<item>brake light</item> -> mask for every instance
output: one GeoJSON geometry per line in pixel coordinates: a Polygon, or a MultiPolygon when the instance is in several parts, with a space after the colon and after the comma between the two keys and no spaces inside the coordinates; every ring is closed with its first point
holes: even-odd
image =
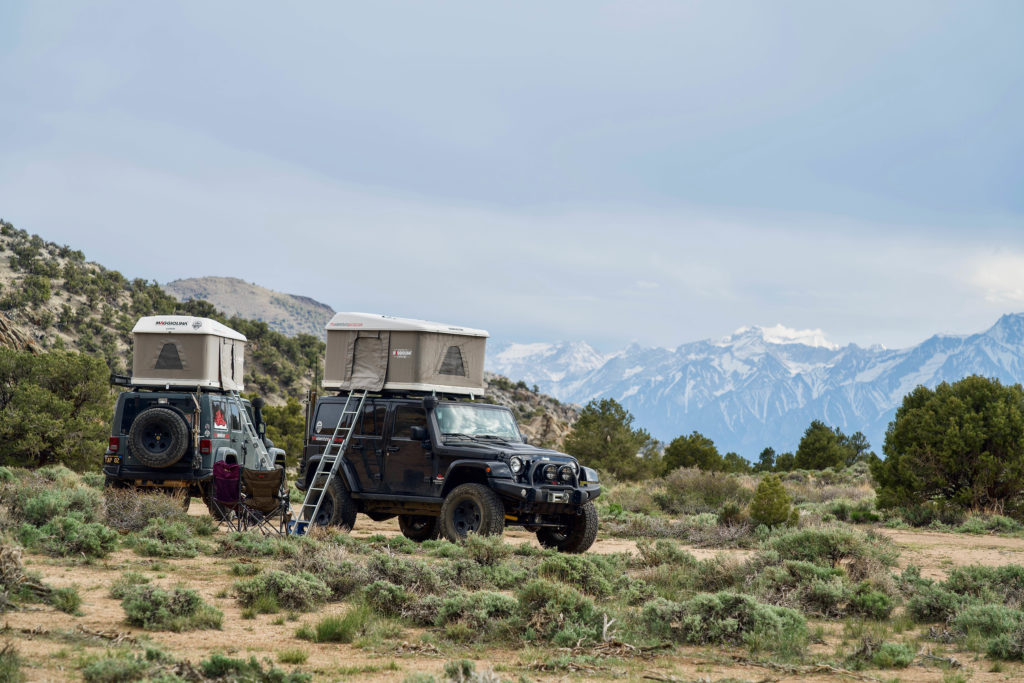
{"type": "Polygon", "coordinates": [[[108,438],[108,450],[115,453],[119,451],[119,437],[113,436],[108,438]]]}
{"type": "Polygon", "coordinates": [[[201,455],[207,455],[211,453],[212,449],[212,444],[211,440],[207,439],[201,439],[199,449],[201,455]]]}

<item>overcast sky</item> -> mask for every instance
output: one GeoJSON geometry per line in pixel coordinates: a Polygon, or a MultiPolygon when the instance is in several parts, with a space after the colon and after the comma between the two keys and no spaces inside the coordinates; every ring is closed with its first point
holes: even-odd
{"type": "Polygon", "coordinates": [[[726,334],[745,324],[822,329],[833,342],[906,346],[937,332],[980,332],[1004,312],[1024,311],[1024,2],[594,2],[246,2],[1,3],[0,8],[0,217],[128,275],[160,281],[220,274],[319,299],[338,310],[379,312],[486,328],[502,341],[586,340],[607,351],[630,343],[667,346],[726,334]]]}

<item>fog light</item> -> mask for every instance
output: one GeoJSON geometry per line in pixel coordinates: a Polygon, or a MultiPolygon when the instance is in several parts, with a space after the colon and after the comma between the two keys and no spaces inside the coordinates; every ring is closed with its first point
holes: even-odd
{"type": "Polygon", "coordinates": [[[571,482],[573,478],[574,474],[573,470],[570,466],[566,465],[559,468],[559,478],[564,482],[571,482]]]}
{"type": "Polygon", "coordinates": [[[553,481],[557,478],[558,468],[556,465],[547,465],[544,469],[544,475],[546,479],[553,481]]]}

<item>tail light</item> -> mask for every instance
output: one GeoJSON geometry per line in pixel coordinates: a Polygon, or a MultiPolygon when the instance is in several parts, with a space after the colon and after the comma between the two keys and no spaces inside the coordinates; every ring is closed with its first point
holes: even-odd
{"type": "Polygon", "coordinates": [[[120,438],[115,436],[111,436],[108,440],[108,450],[113,453],[119,452],[119,444],[120,438]]]}
{"type": "Polygon", "coordinates": [[[199,450],[201,455],[207,455],[211,453],[212,449],[212,443],[210,439],[200,439],[199,450]]]}

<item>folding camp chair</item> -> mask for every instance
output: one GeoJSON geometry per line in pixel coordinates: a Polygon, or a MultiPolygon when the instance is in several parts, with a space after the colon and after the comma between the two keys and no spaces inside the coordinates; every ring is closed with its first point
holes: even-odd
{"type": "Polygon", "coordinates": [[[286,534],[291,520],[291,509],[286,479],[285,470],[280,467],[268,471],[243,468],[241,474],[241,486],[242,496],[238,507],[238,511],[241,524],[244,529],[257,529],[266,534],[286,534]]]}
{"type": "Polygon", "coordinates": [[[240,479],[241,465],[225,461],[216,461],[213,466],[213,491],[207,500],[210,513],[219,524],[236,531],[240,529],[238,510],[241,495],[240,486],[240,479]]]}

